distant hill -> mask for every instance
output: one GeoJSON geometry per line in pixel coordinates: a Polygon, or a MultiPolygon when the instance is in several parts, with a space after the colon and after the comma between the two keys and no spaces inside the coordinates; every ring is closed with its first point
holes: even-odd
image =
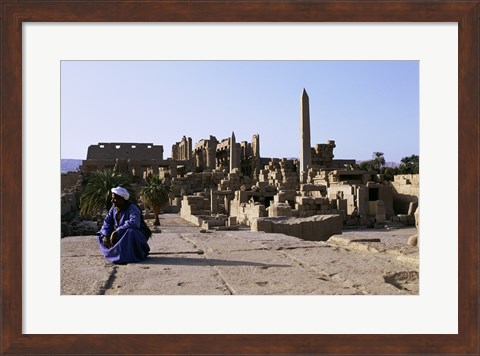
{"type": "Polygon", "coordinates": [[[71,172],[77,171],[79,167],[82,164],[82,160],[80,159],[61,159],[61,171],[62,173],[71,172]]]}
{"type": "MultiPolygon", "coordinates": [[[[395,168],[400,166],[400,164],[395,162],[386,162],[384,166],[388,168],[395,168]]],[[[358,160],[357,159],[356,164],[360,164],[365,161],[362,160],[358,160]]]]}
{"type": "Polygon", "coordinates": [[[385,165],[385,167],[396,168],[400,166],[400,164],[396,162],[386,162],[385,165]]]}

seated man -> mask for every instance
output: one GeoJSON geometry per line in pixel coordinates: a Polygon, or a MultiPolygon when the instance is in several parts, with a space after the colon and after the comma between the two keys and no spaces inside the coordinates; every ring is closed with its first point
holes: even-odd
{"type": "Polygon", "coordinates": [[[141,211],[136,204],[128,202],[129,194],[125,188],[121,187],[111,188],[112,194],[112,206],[104,220],[101,230],[97,233],[99,246],[103,254],[107,260],[114,263],[123,264],[142,261],[147,258],[150,249],[147,241],[149,237],[145,233],[140,230],[142,223],[142,215],[141,211]]]}

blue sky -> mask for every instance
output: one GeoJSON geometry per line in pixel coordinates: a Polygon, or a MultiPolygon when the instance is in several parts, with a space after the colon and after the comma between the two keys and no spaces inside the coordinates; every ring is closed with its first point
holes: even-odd
{"type": "Polygon", "coordinates": [[[192,138],[194,144],[212,134],[220,141],[235,132],[237,141],[251,141],[253,134],[260,134],[260,152],[262,157],[298,157],[300,148],[300,98],[304,87],[310,98],[311,144],[324,143],[328,140],[336,140],[335,158],[365,160],[370,159],[374,151],[384,152],[386,161],[399,162],[402,157],[419,153],[419,61],[61,61],[61,158],[85,159],[88,146],[100,142],[148,142],[164,146],[164,158],[171,157],[171,146],[185,135],[192,138]]]}

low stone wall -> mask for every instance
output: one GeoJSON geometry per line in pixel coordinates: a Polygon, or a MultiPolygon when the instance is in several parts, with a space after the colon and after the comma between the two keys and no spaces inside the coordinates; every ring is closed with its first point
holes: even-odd
{"type": "Polygon", "coordinates": [[[69,190],[75,188],[75,186],[81,184],[81,182],[83,178],[80,172],[67,172],[61,174],[61,190],[62,192],[66,190],[67,189],[69,190]]]}
{"type": "Polygon", "coordinates": [[[237,200],[232,200],[230,204],[230,217],[236,217],[238,223],[243,225],[250,226],[251,222],[254,219],[260,217],[267,217],[267,212],[265,206],[261,204],[257,203],[241,203],[237,200]]]}
{"type": "Polygon", "coordinates": [[[320,215],[304,218],[272,217],[266,217],[253,219],[251,226],[251,231],[263,231],[269,233],[282,233],[288,235],[297,237],[305,240],[318,241],[325,241],[333,235],[342,233],[343,220],[340,215],[320,215]]]}
{"type": "Polygon", "coordinates": [[[209,200],[204,197],[205,196],[184,196],[181,204],[181,208],[180,213],[182,217],[190,215],[205,215],[210,214],[210,204],[209,200]]]}
{"type": "Polygon", "coordinates": [[[407,174],[405,175],[398,175],[394,176],[394,181],[390,183],[392,187],[393,201],[393,205],[394,209],[397,214],[408,214],[409,203],[419,203],[419,174],[407,174]]]}
{"type": "Polygon", "coordinates": [[[79,210],[80,195],[78,191],[72,191],[61,192],[61,216],[62,220],[71,220],[73,217],[79,210]]]}
{"type": "Polygon", "coordinates": [[[292,209],[289,204],[285,203],[277,203],[273,202],[267,209],[268,213],[268,217],[281,217],[279,216],[287,217],[291,217],[292,215],[292,209]]]}
{"type": "Polygon", "coordinates": [[[224,215],[220,215],[215,217],[211,216],[208,216],[202,217],[201,226],[202,228],[207,229],[212,229],[218,227],[223,227],[228,225],[228,217],[224,215]]]}

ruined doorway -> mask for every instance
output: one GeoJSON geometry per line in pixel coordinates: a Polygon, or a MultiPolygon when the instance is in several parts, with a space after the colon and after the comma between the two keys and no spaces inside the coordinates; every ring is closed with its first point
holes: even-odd
{"type": "Polygon", "coordinates": [[[375,201],[379,200],[379,188],[369,188],[369,201],[375,201]]]}

